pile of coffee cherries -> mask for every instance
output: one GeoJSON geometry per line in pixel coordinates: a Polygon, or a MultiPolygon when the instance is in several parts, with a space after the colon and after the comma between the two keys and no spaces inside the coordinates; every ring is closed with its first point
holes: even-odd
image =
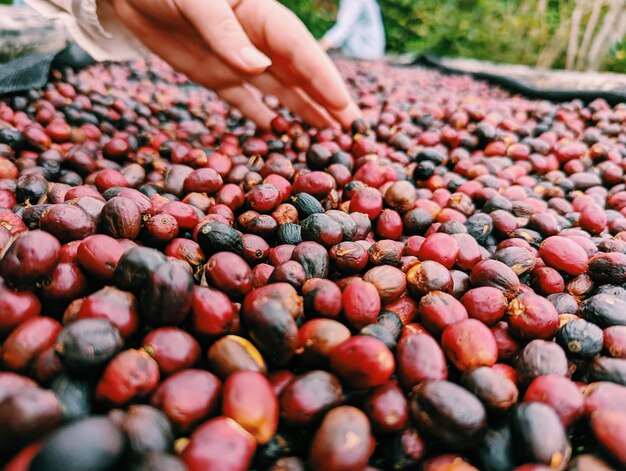
{"type": "Polygon", "coordinates": [[[257,129],[210,92],[191,83],[154,57],[127,64],[98,64],[81,71],[56,71],[44,89],[0,100],[0,458],[7,471],[206,470],[337,471],[384,470],[461,471],[611,470],[626,466],[626,105],[609,106],[605,101],[560,103],[531,101],[462,76],[447,76],[417,67],[395,67],[382,63],[337,62],[364,114],[349,130],[309,128],[268,96],[265,103],[277,113],[269,133],[257,129]]]}

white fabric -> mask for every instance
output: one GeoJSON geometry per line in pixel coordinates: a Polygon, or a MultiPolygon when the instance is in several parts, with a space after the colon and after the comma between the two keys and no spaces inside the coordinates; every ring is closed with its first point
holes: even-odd
{"type": "Polygon", "coordinates": [[[332,48],[338,48],[347,56],[355,58],[373,60],[381,58],[384,54],[385,44],[385,35],[379,6],[375,0],[340,0],[336,24],[325,34],[323,39],[329,43],[332,48]]]}
{"type": "Polygon", "coordinates": [[[112,60],[130,60],[146,54],[147,50],[143,45],[120,21],[110,1],[104,0],[26,0],[27,4],[47,18],[57,18],[62,20],[73,40],[97,61],[112,60]]]}

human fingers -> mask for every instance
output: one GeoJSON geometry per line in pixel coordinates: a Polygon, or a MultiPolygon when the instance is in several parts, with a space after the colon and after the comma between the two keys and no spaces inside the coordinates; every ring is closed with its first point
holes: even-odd
{"type": "Polygon", "coordinates": [[[251,78],[249,82],[265,94],[276,96],[284,106],[288,108],[293,112],[301,116],[303,120],[312,125],[318,127],[332,127],[337,126],[337,122],[331,118],[329,114],[320,106],[316,103],[301,89],[297,87],[287,85],[281,82],[269,72],[268,72],[251,78]]]}
{"type": "Polygon", "coordinates": [[[230,5],[226,0],[176,0],[175,2],[180,12],[193,26],[214,53],[234,69],[247,74],[259,74],[271,65],[271,60],[254,46],[244,31],[230,5]]]}
{"type": "Polygon", "coordinates": [[[216,92],[222,99],[240,110],[243,115],[252,120],[260,127],[266,130],[270,128],[270,123],[275,115],[263,102],[260,94],[249,86],[250,85],[243,85],[228,87],[216,90],[216,92]]]}
{"type": "Polygon", "coordinates": [[[347,128],[352,121],[360,116],[360,112],[351,99],[346,86],[336,68],[328,56],[323,52],[314,38],[298,18],[287,8],[272,0],[242,0],[235,8],[235,12],[252,41],[273,59],[272,72],[283,82],[298,85],[314,100],[327,109],[329,113],[347,128]],[[259,16],[258,11],[263,11],[263,16],[259,16]]]}
{"type": "Polygon", "coordinates": [[[233,70],[225,64],[208,49],[202,39],[196,36],[191,32],[167,31],[165,39],[162,25],[149,19],[126,1],[121,0],[114,3],[117,12],[127,28],[141,40],[147,47],[166,61],[177,70],[185,74],[190,80],[212,89],[240,85],[245,77],[233,70]]]}

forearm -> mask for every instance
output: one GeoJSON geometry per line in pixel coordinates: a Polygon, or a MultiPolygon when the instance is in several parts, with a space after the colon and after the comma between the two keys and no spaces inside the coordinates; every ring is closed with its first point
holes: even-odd
{"type": "Polygon", "coordinates": [[[108,0],[26,0],[27,4],[47,18],[57,18],[63,21],[72,39],[96,60],[128,60],[136,58],[146,53],[145,49],[138,39],[123,26],[113,7],[112,3],[108,0]]]}

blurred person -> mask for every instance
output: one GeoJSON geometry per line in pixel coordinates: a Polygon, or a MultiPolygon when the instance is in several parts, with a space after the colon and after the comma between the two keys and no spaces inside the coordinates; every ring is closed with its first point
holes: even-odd
{"type": "Polygon", "coordinates": [[[336,24],[320,39],[320,44],[324,50],[333,49],[340,49],[343,55],[357,59],[376,60],[383,57],[385,48],[385,33],[379,6],[376,0],[340,0],[336,24]]]}
{"type": "Polygon", "coordinates": [[[170,63],[173,68],[185,74],[193,81],[214,90],[219,96],[266,130],[275,114],[264,104],[261,94],[274,95],[286,106],[311,124],[320,127],[341,125],[347,128],[360,114],[335,66],[300,20],[292,12],[275,0],[25,0],[29,5],[48,18],[61,18],[73,40],[96,60],[131,60],[151,51],[170,63]]]}

